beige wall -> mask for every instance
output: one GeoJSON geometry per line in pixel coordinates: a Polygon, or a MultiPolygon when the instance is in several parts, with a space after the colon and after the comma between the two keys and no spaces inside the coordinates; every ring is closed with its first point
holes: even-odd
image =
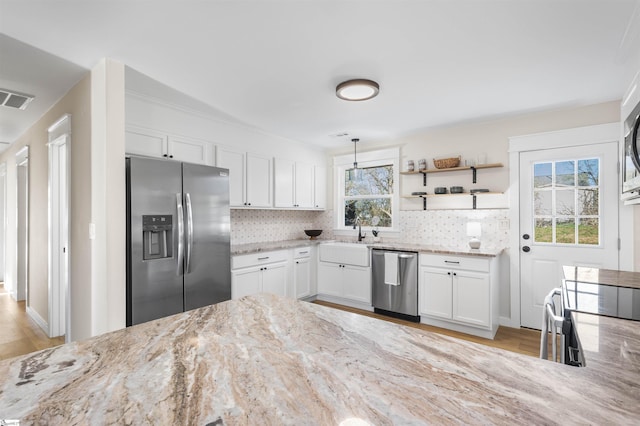
{"type": "MultiPolygon", "coordinates": [[[[16,235],[15,229],[16,217],[15,211],[16,199],[16,174],[15,153],[25,146],[29,146],[29,266],[28,305],[43,321],[48,321],[48,150],[46,145],[48,141],[48,128],[65,114],[70,114],[72,130],[70,149],[71,157],[70,170],[71,176],[70,205],[70,269],[72,320],[72,334],[82,331],[83,321],[73,308],[84,304],[89,294],[90,266],[90,249],[87,243],[87,233],[90,208],[89,203],[90,178],[89,158],[91,137],[90,96],[90,76],[88,75],[75,86],[8,149],[0,157],[0,162],[7,161],[7,247],[15,247],[16,235]]],[[[15,277],[15,250],[7,250],[7,269],[12,271],[11,277],[15,277]]]]}

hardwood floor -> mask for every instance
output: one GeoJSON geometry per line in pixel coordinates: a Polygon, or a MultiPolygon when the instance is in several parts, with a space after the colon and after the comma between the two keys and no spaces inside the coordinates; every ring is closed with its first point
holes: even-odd
{"type": "Polygon", "coordinates": [[[13,300],[5,289],[4,284],[0,284],[0,360],[9,358],[47,348],[60,345],[64,343],[64,337],[59,337],[50,339],[38,325],[26,315],[25,301],[17,302],[13,300]]]}
{"type": "Polygon", "coordinates": [[[411,322],[381,315],[371,312],[359,309],[344,306],[322,301],[315,301],[315,303],[338,309],[384,320],[449,336],[478,343],[485,345],[535,357],[539,357],[540,345],[540,331],[522,328],[519,329],[506,327],[499,327],[494,340],[487,339],[423,324],[411,322]]]}

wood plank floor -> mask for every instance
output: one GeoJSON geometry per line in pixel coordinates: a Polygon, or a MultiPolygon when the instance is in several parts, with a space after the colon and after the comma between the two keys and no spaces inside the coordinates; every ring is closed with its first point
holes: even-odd
{"type": "Polygon", "coordinates": [[[32,320],[27,315],[24,301],[17,302],[12,299],[8,292],[4,289],[4,284],[0,284],[0,360],[63,344],[64,342],[64,337],[60,337],[49,339],[43,330],[32,320]]]}
{"type": "Polygon", "coordinates": [[[315,303],[338,309],[384,320],[407,326],[450,336],[457,338],[482,344],[488,346],[504,349],[510,351],[535,357],[539,357],[540,343],[540,331],[522,328],[519,329],[506,327],[499,327],[494,340],[487,339],[449,330],[431,326],[425,324],[415,323],[381,315],[367,311],[335,304],[323,301],[315,301],[315,303]]]}

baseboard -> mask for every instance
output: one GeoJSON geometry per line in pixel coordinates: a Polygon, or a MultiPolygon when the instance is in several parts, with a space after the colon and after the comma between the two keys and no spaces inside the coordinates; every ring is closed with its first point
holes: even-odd
{"type": "Polygon", "coordinates": [[[513,328],[521,328],[519,321],[515,321],[511,318],[500,316],[499,319],[499,325],[501,326],[513,328]]]}
{"type": "Polygon", "coordinates": [[[28,306],[26,308],[26,312],[29,317],[45,332],[48,337],[49,335],[49,329],[48,322],[43,319],[37,312],[28,306]]]}
{"type": "Polygon", "coordinates": [[[351,307],[368,311],[373,312],[373,306],[365,303],[351,300],[340,297],[327,295],[323,294],[316,294],[316,300],[319,300],[351,307]]]}

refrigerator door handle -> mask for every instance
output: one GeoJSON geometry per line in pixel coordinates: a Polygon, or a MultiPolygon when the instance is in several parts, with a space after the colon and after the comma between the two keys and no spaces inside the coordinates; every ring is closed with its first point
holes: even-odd
{"type": "Polygon", "coordinates": [[[182,193],[176,193],[176,204],[177,216],[178,238],[177,268],[176,273],[178,275],[182,275],[182,268],[184,260],[184,218],[182,200],[182,193]]]}
{"type": "Polygon", "coordinates": [[[186,233],[187,240],[186,253],[186,257],[185,274],[192,272],[190,266],[191,262],[191,258],[193,247],[193,218],[191,201],[189,193],[185,193],[186,208],[187,220],[187,228],[186,233]]]}

